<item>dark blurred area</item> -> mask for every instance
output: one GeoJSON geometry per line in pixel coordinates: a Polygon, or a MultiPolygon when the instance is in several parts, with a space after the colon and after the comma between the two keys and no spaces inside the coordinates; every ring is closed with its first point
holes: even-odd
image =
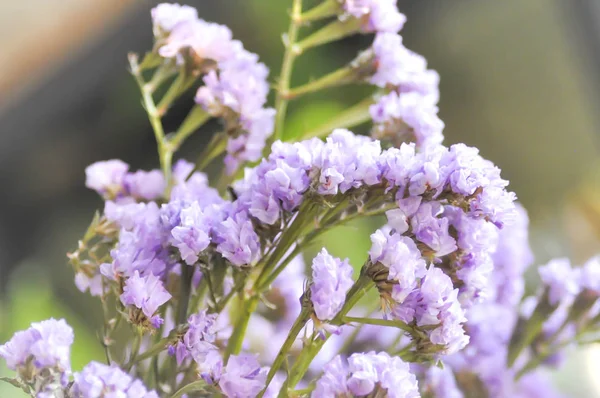
{"type": "MultiPolygon", "coordinates": [[[[72,249],[102,201],[84,186],[84,167],[98,160],[121,158],[136,169],[157,167],[155,142],[133,80],[127,71],[127,52],[143,53],[152,46],[150,10],[158,1],[108,0],[65,0],[61,3],[38,0],[0,3],[0,54],[0,185],[0,338],[35,319],[20,312],[15,297],[25,278],[33,278],[35,288],[43,288],[92,331],[98,320],[89,310],[95,303],[75,290],[64,253],[72,249]]],[[[406,46],[425,56],[441,76],[440,117],[446,122],[446,143],[464,142],[477,148],[500,167],[530,214],[533,228],[532,242],[540,263],[555,255],[570,255],[578,262],[599,251],[598,236],[600,194],[598,164],[600,141],[600,2],[594,0],[510,0],[499,2],[467,0],[398,0],[399,8],[409,17],[402,33],[406,46]]],[[[289,0],[189,0],[184,3],[197,7],[201,18],[228,25],[249,50],[256,52],[271,69],[271,81],[276,81],[282,54],[281,34],[287,29],[289,0]]],[[[345,64],[370,43],[371,37],[355,37],[310,52],[298,60],[292,80],[297,85],[345,64]]],[[[297,128],[327,120],[335,111],[359,101],[366,91],[362,88],[346,88],[302,99],[290,106],[290,120],[297,120],[297,128]]],[[[177,125],[191,107],[192,92],[170,110],[164,122],[167,130],[177,125]]],[[[217,125],[195,135],[180,155],[194,159],[217,125]]],[[[305,9],[318,1],[305,1],[305,9]]]]}

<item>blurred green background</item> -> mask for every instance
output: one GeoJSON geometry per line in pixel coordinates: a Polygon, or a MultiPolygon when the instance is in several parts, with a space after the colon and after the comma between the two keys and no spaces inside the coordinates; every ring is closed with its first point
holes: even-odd
{"type": "MultiPolygon", "coordinates": [[[[157,1],[111,0],[64,0],[60,1],[24,0],[0,3],[0,149],[0,292],[0,342],[6,341],[15,332],[47,317],[64,317],[76,330],[72,367],[78,371],[87,361],[103,357],[95,332],[100,325],[100,304],[75,289],[65,253],[73,248],[102,201],[84,188],[84,166],[100,159],[121,158],[136,168],[153,168],[157,162],[152,134],[138,98],[137,88],[125,69],[127,51],[143,52],[152,45],[150,10],[157,1]]],[[[446,122],[446,144],[462,142],[479,147],[483,155],[497,163],[531,216],[531,241],[539,265],[555,255],[567,255],[579,263],[600,251],[600,169],[598,165],[600,145],[600,4],[593,0],[506,0],[501,2],[460,0],[398,0],[398,6],[409,18],[402,34],[407,47],[426,56],[431,66],[441,74],[440,116],[446,122]]],[[[189,0],[203,18],[228,25],[249,50],[257,52],[276,78],[282,58],[281,33],[287,30],[287,11],[292,0],[189,0]]],[[[322,123],[347,106],[358,102],[369,89],[350,87],[306,97],[290,105],[289,135],[322,123]]],[[[345,64],[370,43],[370,37],[355,37],[307,53],[297,61],[292,83],[300,84],[345,64]]],[[[555,374],[558,387],[573,396],[589,397],[600,396],[600,385],[594,376],[600,367],[600,349],[590,347],[571,354],[566,366],[555,374]]],[[[368,236],[379,220],[370,220],[329,233],[323,241],[334,255],[349,257],[354,266],[362,263],[369,246],[368,236]]],[[[216,127],[216,123],[192,138],[182,155],[194,158],[216,127]]],[[[182,120],[191,105],[189,97],[177,103],[165,120],[167,130],[182,120]]],[[[19,397],[13,388],[0,383],[0,397],[19,397]]],[[[10,373],[0,365],[0,376],[10,373]]],[[[305,0],[305,8],[318,2],[305,0]]]]}

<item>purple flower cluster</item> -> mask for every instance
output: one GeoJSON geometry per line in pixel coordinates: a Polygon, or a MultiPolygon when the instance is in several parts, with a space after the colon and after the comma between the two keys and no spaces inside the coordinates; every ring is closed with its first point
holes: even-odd
{"type": "Polygon", "coordinates": [[[86,186],[94,190],[107,199],[116,199],[125,197],[129,197],[139,200],[154,200],[162,196],[166,187],[166,183],[162,174],[159,170],[128,172],[129,166],[120,160],[116,160],[101,161],[88,166],[85,171],[86,175],[86,186]]]}
{"type": "Polygon", "coordinates": [[[377,353],[373,352],[357,353],[350,356],[346,362],[342,357],[337,356],[324,367],[324,373],[317,382],[316,387],[312,394],[314,398],[326,397],[365,396],[374,393],[374,395],[383,394],[391,398],[413,398],[420,397],[417,380],[414,374],[410,373],[409,365],[397,357],[392,357],[384,352],[377,353]]]}
{"type": "Polygon", "coordinates": [[[377,32],[390,32],[395,33],[401,30],[406,21],[406,17],[398,11],[396,4],[396,0],[341,0],[343,13],[339,19],[355,18],[361,21],[361,30],[366,33],[377,32]]]}
{"type": "Polygon", "coordinates": [[[50,319],[40,322],[32,323],[29,329],[15,333],[11,340],[0,346],[0,357],[4,358],[8,368],[16,371],[20,379],[34,392],[36,397],[43,398],[53,397],[67,386],[71,371],[70,358],[70,352],[74,337],[72,328],[63,320],[50,319]]]}
{"type": "Polygon", "coordinates": [[[361,75],[366,74],[370,83],[385,90],[385,95],[380,95],[369,110],[374,123],[372,134],[375,138],[390,141],[397,148],[402,142],[409,141],[415,142],[420,149],[440,144],[443,140],[444,123],[439,119],[437,104],[439,97],[439,75],[435,71],[427,69],[427,62],[424,57],[409,50],[403,45],[402,38],[398,33],[404,22],[404,16],[398,12],[395,1],[375,1],[354,0],[345,2],[344,11],[357,18],[368,16],[366,30],[376,34],[373,44],[368,50],[360,54],[352,64],[362,70],[361,75]]]}
{"type": "Polygon", "coordinates": [[[204,85],[198,89],[195,100],[210,115],[224,119],[226,131],[230,136],[227,146],[227,155],[225,159],[226,170],[231,175],[243,162],[260,160],[266,139],[273,133],[275,110],[264,106],[270,89],[267,79],[269,71],[267,67],[258,61],[258,56],[244,49],[241,42],[232,39],[231,31],[225,26],[207,22],[198,18],[196,13],[185,6],[161,4],[152,10],[159,55],[168,58],[176,58],[179,63],[187,61],[207,74],[203,77],[204,85]]]}
{"type": "Polygon", "coordinates": [[[92,361],[80,372],[75,374],[72,389],[73,397],[78,398],[109,398],[113,397],[134,398],[158,398],[158,394],[154,390],[149,391],[144,385],[141,380],[133,378],[121,369],[117,367],[107,365],[92,361]]]}
{"type": "Polygon", "coordinates": [[[136,323],[144,324],[148,323],[157,329],[165,321],[156,313],[159,307],[169,301],[172,296],[164,287],[160,279],[151,273],[141,278],[139,272],[135,271],[134,275],[126,280],[120,299],[122,304],[126,306],[133,306],[142,312],[132,315],[132,320],[136,323]],[[144,316],[140,318],[142,313],[144,316]]]}
{"type": "Polygon", "coordinates": [[[188,322],[189,327],[182,340],[172,347],[172,351],[176,356],[177,361],[180,365],[186,358],[191,357],[197,364],[202,365],[206,362],[208,357],[212,355],[214,350],[218,355],[218,349],[214,344],[217,338],[218,328],[217,320],[218,314],[207,314],[206,309],[189,317],[188,322]]]}
{"type": "Polygon", "coordinates": [[[324,247],[314,259],[312,263],[312,283],[310,287],[310,296],[316,317],[321,321],[327,321],[333,319],[341,309],[345,301],[347,293],[353,283],[352,274],[353,270],[347,259],[343,261],[330,255],[324,247]]]}
{"type": "Polygon", "coordinates": [[[17,332],[9,341],[0,347],[0,355],[6,362],[9,369],[18,371],[32,365],[37,371],[47,368],[52,368],[60,372],[69,372],[71,368],[70,365],[70,350],[74,339],[73,330],[63,319],[60,320],[50,319],[40,322],[34,322],[29,329],[17,332]]]}
{"type": "Polygon", "coordinates": [[[420,251],[413,240],[396,232],[391,232],[389,228],[376,231],[371,238],[373,244],[370,253],[371,264],[382,264],[387,272],[387,280],[393,284],[388,303],[391,307],[391,313],[393,317],[409,324],[414,323],[417,327],[430,326],[437,326],[427,330],[428,338],[433,344],[442,346],[445,354],[451,354],[463,348],[468,342],[468,338],[465,334],[462,325],[466,321],[464,310],[458,300],[458,289],[454,289],[452,281],[443,271],[432,264],[428,269],[420,251]]]}
{"type": "Polygon", "coordinates": [[[232,136],[227,145],[227,155],[225,159],[226,170],[230,174],[237,170],[240,164],[249,161],[255,161],[260,159],[267,139],[272,133],[273,129],[275,112],[273,108],[265,108],[269,87],[267,80],[268,70],[266,66],[258,61],[258,56],[241,49],[232,59],[219,63],[219,70],[211,70],[204,78],[205,86],[200,87],[196,95],[196,102],[213,116],[221,117],[225,120],[228,131],[232,136]]]}
{"type": "Polygon", "coordinates": [[[267,373],[266,369],[261,367],[255,355],[245,354],[235,356],[231,356],[219,380],[219,386],[225,395],[230,398],[249,398],[256,397],[261,390],[265,387],[267,373]]]}

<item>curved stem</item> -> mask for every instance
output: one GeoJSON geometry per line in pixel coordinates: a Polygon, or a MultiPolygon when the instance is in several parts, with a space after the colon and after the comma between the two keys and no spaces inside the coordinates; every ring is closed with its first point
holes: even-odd
{"type": "Polygon", "coordinates": [[[196,105],[191,110],[175,134],[169,141],[171,147],[170,149],[174,152],[179,149],[183,142],[193,133],[212,117],[212,116],[201,107],[196,105]]]}
{"type": "Polygon", "coordinates": [[[285,98],[289,100],[297,98],[301,96],[319,91],[328,88],[340,86],[356,81],[356,76],[355,69],[351,67],[343,67],[328,74],[300,86],[292,88],[284,94],[285,98]]]}
{"type": "Polygon", "coordinates": [[[287,40],[285,52],[278,84],[278,90],[276,100],[276,112],[275,129],[272,141],[282,138],[284,124],[288,101],[285,99],[285,95],[289,89],[294,60],[298,54],[296,46],[296,42],[299,28],[299,19],[301,14],[302,4],[301,0],[293,0],[291,19],[290,26],[287,35],[287,40]]]}
{"type": "Polygon", "coordinates": [[[129,61],[132,75],[133,75],[138,85],[142,95],[143,104],[147,114],[153,130],[157,144],[160,164],[168,187],[170,186],[171,178],[171,172],[172,152],[168,150],[166,143],[165,136],[160,115],[153,100],[150,87],[145,83],[138,64],[138,59],[136,54],[129,54],[129,61]]]}
{"type": "Polygon", "coordinates": [[[309,319],[310,314],[307,310],[303,310],[298,317],[291,328],[289,333],[286,339],[278,353],[268,373],[264,389],[260,393],[257,398],[262,398],[266,391],[271,381],[283,363],[285,358],[303,327],[305,326],[309,319]]]}
{"type": "Polygon", "coordinates": [[[307,22],[319,20],[334,16],[342,12],[340,3],[336,0],[325,0],[325,1],[312,8],[301,14],[299,20],[304,23],[307,22]]]}
{"type": "Polygon", "coordinates": [[[172,398],[179,398],[183,396],[188,393],[192,392],[203,391],[205,386],[208,384],[203,380],[199,380],[194,382],[193,382],[184,386],[174,393],[171,397],[172,398]]]}
{"type": "Polygon", "coordinates": [[[258,304],[258,295],[245,300],[244,307],[240,315],[235,324],[234,329],[228,343],[224,356],[224,362],[226,363],[232,354],[238,355],[241,349],[251,314],[255,311],[258,304]]]}

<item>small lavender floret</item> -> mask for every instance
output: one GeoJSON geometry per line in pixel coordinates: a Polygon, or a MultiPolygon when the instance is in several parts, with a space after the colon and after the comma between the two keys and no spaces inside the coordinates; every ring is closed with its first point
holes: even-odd
{"type": "Polygon", "coordinates": [[[260,244],[258,236],[246,212],[234,210],[225,220],[215,227],[215,241],[217,244],[217,251],[221,254],[234,265],[239,267],[244,266],[253,265],[258,259],[260,244]]]}
{"type": "Polygon", "coordinates": [[[139,170],[134,173],[130,173],[126,174],[123,183],[126,192],[133,197],[145,200],[154,200],[161,197],[165,191],[166,183],[163,174],[160,170],[155,170],[147,171],[139,170]]]}
{"type": "Polygon", "coordinates": [[[73,331],[71,327],[66,323],[64,319],[58,320],[52,318],[44,321],[32,323],[30,328],[24,331],[17,332],[10,340],[0,347],[0,356],[4,358],[9,369],[16,370],[30,363],[38,370],[45,368],[54,368],[62,372],[70,371],[70,351],[74,338],[73,331]]]}
{"type": "Polygon", "coordinates": [[[225,395],[230,398],[247,398],[254,397],[264,388],[266,380],[267,373],[266,369],[262,368],[258,362],[256,356],[248,354],[241,354],[239,355],[232,355],[229,359],[219,381],[219,385],[225,395]]]}
{"type": "Polygon", "coordinates": [[[120,160],[115,159],[113,160],[103,161],[97,162],[87,167],[85,171],[86,177],[86,187],[94,190],[103,196],[110,195],[120,191],[122,187],[123,181],[130,166],[120,160]]]}
{"type": "Polygon", "coordinates": [[[75,374],[72,390],[75,398],[110,398],[114,397],[133,398],[158,398],[158,394],[153,390],[148,390],[139,379],[135,379],[119,368],[115,366],[110,366],[93,361],[84,367],[82,371],[75,374]]]}
{"type": "Polygon", "coordinates": [[[347,259],[343,261],[330,255],[324,247],[319,254],[314,258],[312,265],[312,278],[313,282],[310,288],[311,295],[310,295],[317,318],[322,321],[332,320],[345,303],[346,295],[353,283],[352,276],[353,270],[347,259]]]}
{"type": "Polygon", "coordinates": [[[420,397],[417,379],[410,371],[408,364],[397,357],[392,357],[384,352],[377,353],[373,352],[352,354],[348,359],[348,364],[338,355],[325,365],[323,374],[317,382],[316,387],[311,396],[317,398],[323,397],[346,396],[352,394],[352,396],[366,396],[376,391],[376,395],[383,393],[388,397],[397,398],[415,398],[420,397]]]}
{"type": "Polygon", "coordinates": [[[197,19],[197,11],[195,8],[185,5],[180,5],[176,3],[163,3],[159,4],[151,10],[151,14],[153,25],[154,36],[159,37],[172,31],[174,27],[183,22],[192,21],[197,19]]]}
{"type": "Polygon", "coordinates": [[[157,328],[164,322],[160,315],[155,315],[159,307],[171,299],[171,295],[164,287],[162,282],[155,275],[151,274],[141,278],[139,272],[135,271],[134,275],[126,280],[123,288],[123,292],[120,297],[122,304],[126,306],[130,305],[136,307],[141,310],[153,327],[157,328]]]}
{"type": "Polygon", "coordinates": [[[415,92],[408,92],[400,94],[394,91],[382,97],[370,107],[370,113],[375,125],[372,134],[377,138],[389,140],[396,144],[403,141],[414,141],[420,149],[440,144],[444,137],[442,132],[444,124],[437,115],[438,109],[428,97],[415,92]]]}
{"type": "Polygon", "coordinates": [[[189,329],[185,334],[182,341],[178,342],[174,350],[178,364],[181,364],[188,356],[192,357],[195,362],[202,364],[206,362],[207,358],[211,353],[209,352],[219,350],[214,344],[218,330],[217,321],[217,314],[207,314],[206,309],[189,317],[188,320],[189,329]]]}
{"type": "Polygon", "coordinates": [[[362,27],[362,32],[391,32],[395,33],[401,30],[406,21],[406,17],[398,11],[396,4],[396,0],[341,0],[342,6],[344,13],[341,18],[353,17],[364,21],[362,27]]]}
{"type": "Polygon", "coordinates": [[[189,50],[190,54],[196,63],[200,64],[206,61],[218,62],[222,62],[235,57],[236,53],[241,50],[241,43],[232,40],[232,35],[230,29],[223,25],[207,22],[201,19],[193,19],[184,21],[175,25],[170,33],[166,38],[163,45],[158,49],[159,55],[166,58],[175,58],[181,63],[185,52],[189,50]]]}
{"type": "Polygon", "coordinates": [[[543,283],[549,290],[549,295],[548,297],[550,304],[555,305],[564,300],[568,300],[578,294],[580,290],[579,279],[577,274],[577,270],[573,269],[568,258],[559,258],[552,260],[545,265],[538,268],[538,271],[543,283]]]}
{"type": "Polygon", "coordinates": [[[178,248],[182,259],[186,264],[191,265],[195,264],[198,260],[198,255],[210,245],[210,230],[211,226],[208,218],[204,213],[197,202],[193,202],[190,206],[182,209],[179,214],[180,224],[172,229],[171,233],[173,240],[173,245],[178,248]]]}

